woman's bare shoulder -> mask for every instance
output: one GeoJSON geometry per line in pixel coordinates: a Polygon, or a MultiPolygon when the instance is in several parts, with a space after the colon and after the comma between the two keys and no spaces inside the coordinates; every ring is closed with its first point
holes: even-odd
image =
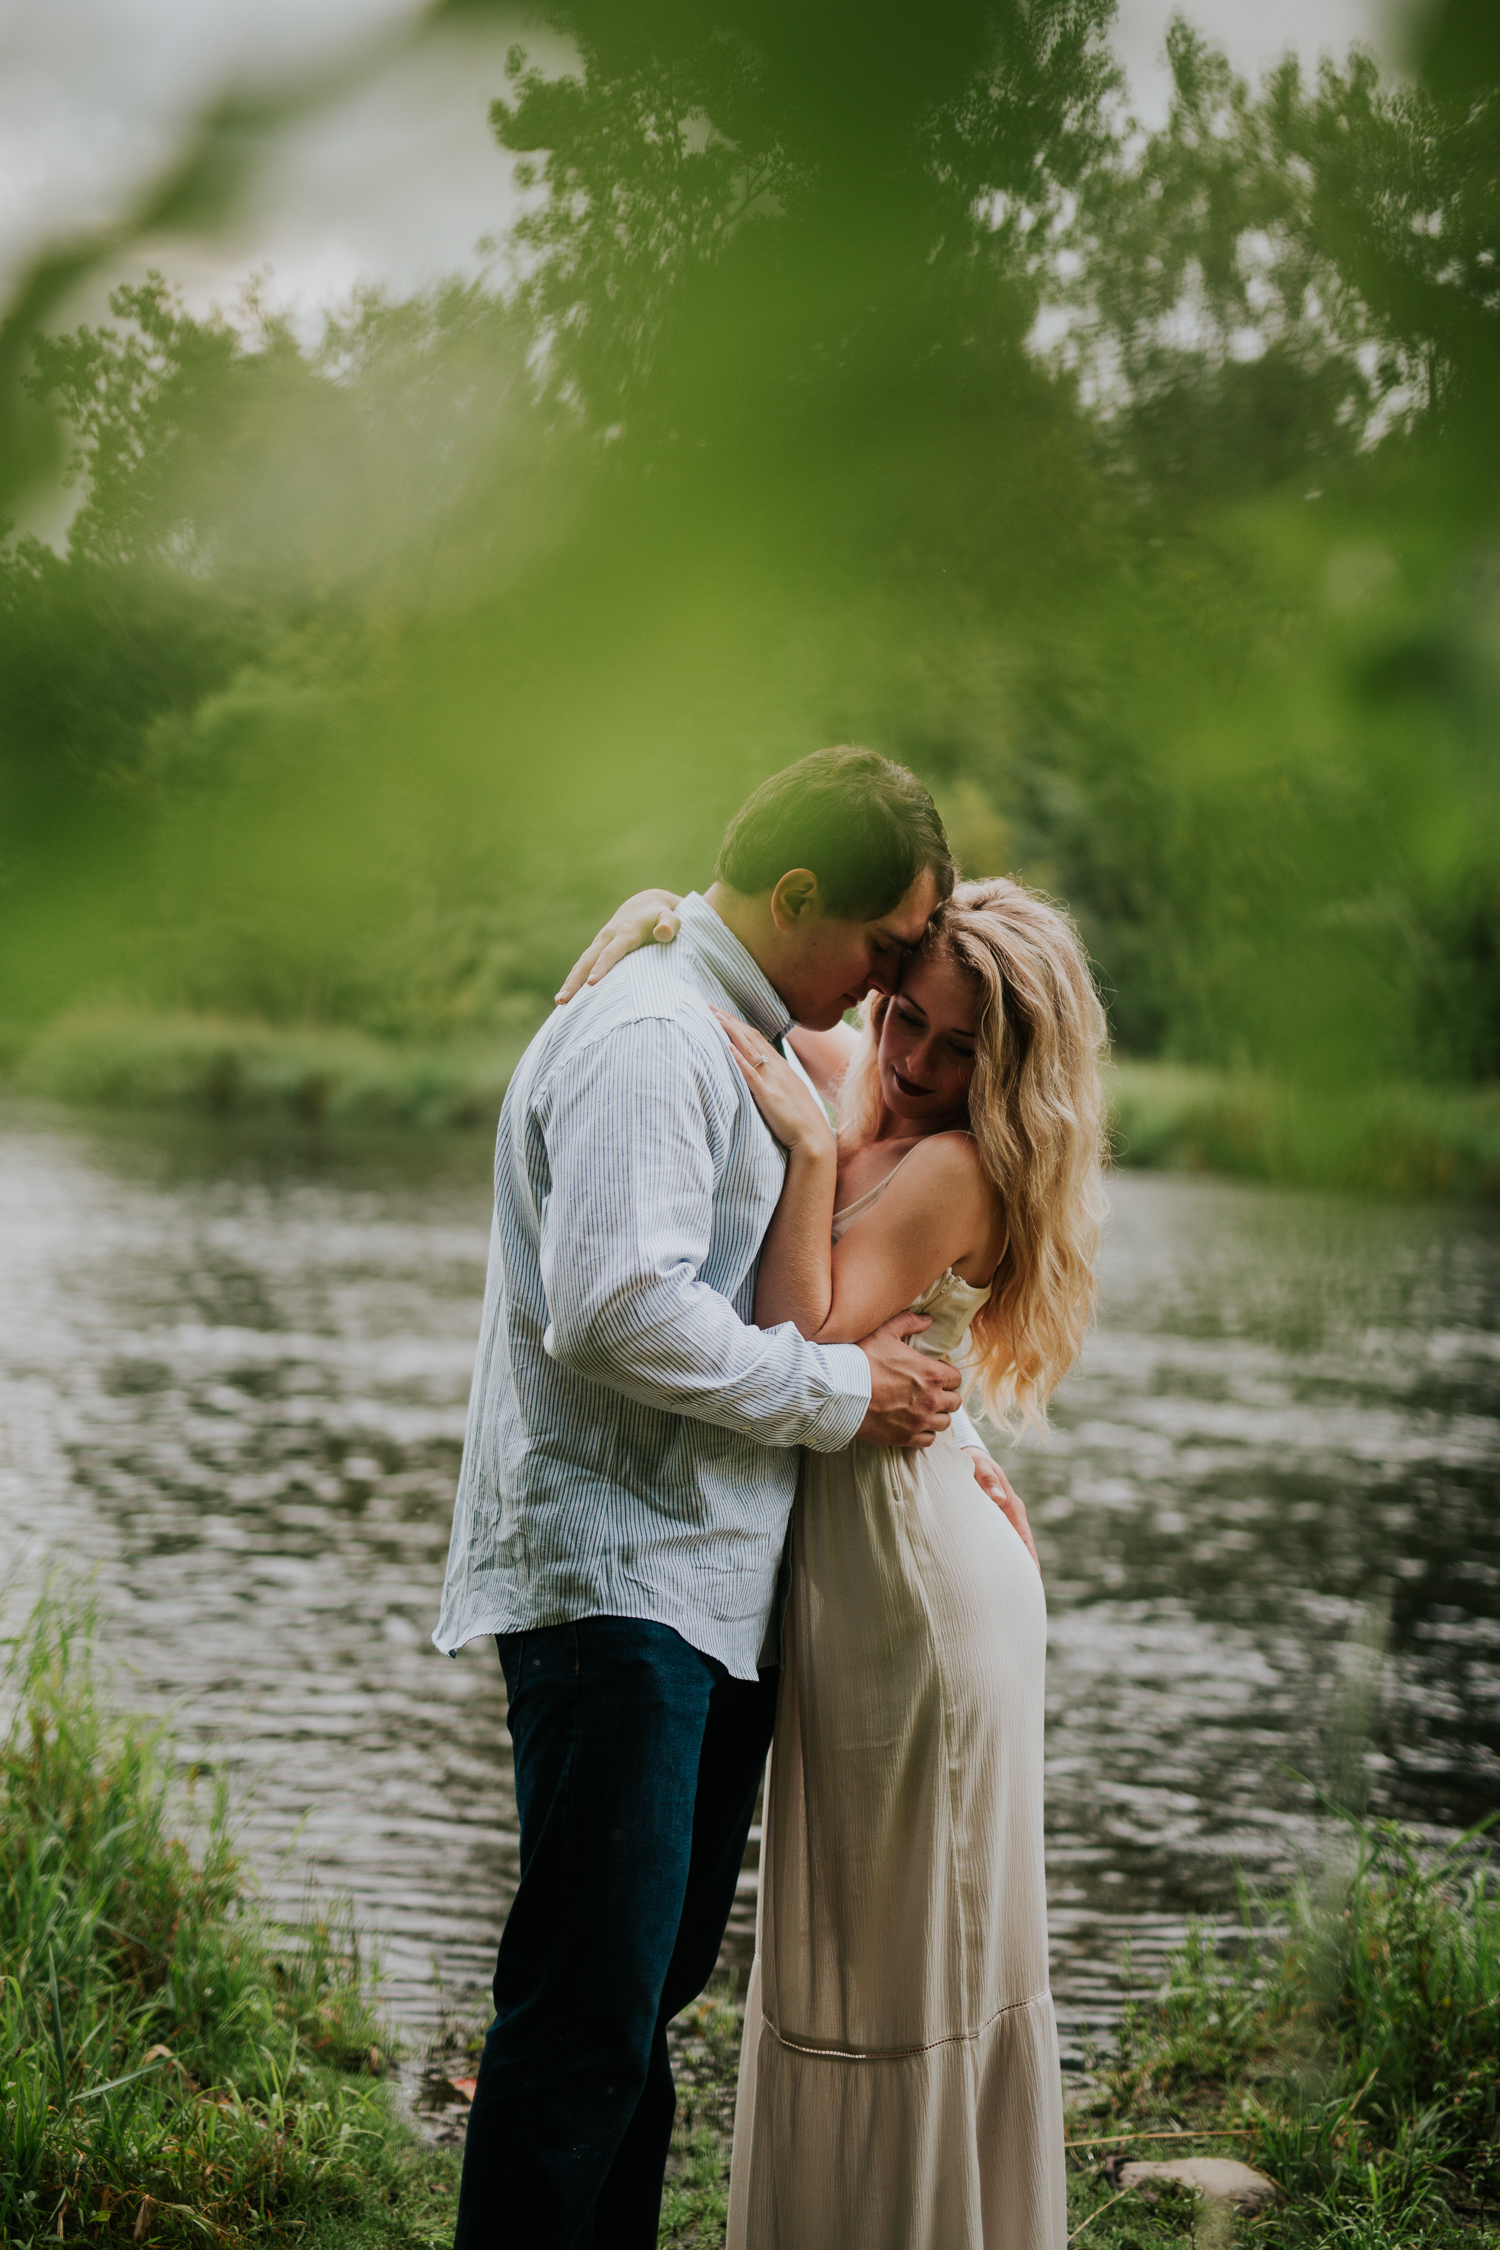
{"type": "Polygon", "coordinates": [[[837,1293],[840,1274],[865,1270],[873,1259],[897,1292],[897,1302],[907,1302],[948,1265],[973,1285],[982,1286],[993,1271],[1004,1241],[999,1205],[968,1134],[949,1133],[927,1136],[910,1149],[878,1200],[850,1224],[834,1247],[835,1304],[847,1312],[837,1293]]]}
{"type": "Polygon", "coordinates": [[[976,1140],[968,1131],[954,1130],[930,1135],[920,1140],[910,1152],[906,1170],[924,1184],[947,1185],[972,1183],[988,1190],[990,1185],[983,1169],[976,1140]]]}
{"type": "Polygon", "coordinates": [[[1000,1210],[999,1194],[985,1172],[975,1138],[963,1130],[933,1134],[918,1142],[892,1183],[892,1193],[906,1188],[902,1201],[910,1208],[918,1204],[930,1211],[971,1213],[976,1220],[994,1221],[1000,1210]]]}
{"type": "Polygon", "coordinates": [[[907,1183],[907,1191],[889,1217],[898,1224],[921,1229],[930,1243],[940,1234],[963,1245],[949,1253],[955,1270],[978,1286],[990,1277],[1004,1246],[1005,1228],[1000,1195],[983,1167],[977,1143],[968,1132],[956,1131],[932,1135],[919,1142],[893,1185],[893,1193],[907,1183]]]}

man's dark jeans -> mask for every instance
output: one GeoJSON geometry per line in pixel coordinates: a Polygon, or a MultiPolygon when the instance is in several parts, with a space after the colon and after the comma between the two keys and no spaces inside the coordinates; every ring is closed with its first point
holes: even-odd
{"type": "Polygon", "coordinates": [[[493,1990],[496,2016],[485,2045],[467,2134],[455,2250],[654,2250],[675,2099],[664,2028],[710,1979],[730,1909],[774,1721],[777,1674],[742,1683],[662,1624],[610,1616],[498,1638],[508,1688],[521,1838],[521,1881],[502,1935],[493,1990]]]}

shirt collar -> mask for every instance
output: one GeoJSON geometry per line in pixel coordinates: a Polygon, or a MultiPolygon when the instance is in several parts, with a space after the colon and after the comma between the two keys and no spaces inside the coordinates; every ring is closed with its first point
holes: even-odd
{"type": "Polygon", "coordinates": [[[700,894],[690,893],[679,906],[680,932],[676,944],[686,947],[689,958],[702,965],[743,1016],[773,1042],[783,1037],[792,1023],[787,1007],[747,949],[700,894]]]}

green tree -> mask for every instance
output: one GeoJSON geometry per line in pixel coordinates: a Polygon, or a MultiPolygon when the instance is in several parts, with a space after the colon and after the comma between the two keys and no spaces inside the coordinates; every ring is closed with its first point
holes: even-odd
{"type": "Polygon", "coordinates": [[[667,3],[627,11],[583,4],[549,11],[578,45],[582,73],[549,79],[512,50],[509,99],[493,104],[495,132],[506,149],[542,155],[520,178],[547,191],[514,231],[520,291],[556,389],[602,430],[699,440],[747,421],[781,423],[788,391],[824,388],[830,366],[847,378],[863,359],[941,366],[1002,312],[1016,344],[1034,315],[1039,247],[1060,204],[1107,140],[1104,104],[1119,82],[1104,39],[1113,0],[1055,0],[987,7],[947,0],[915,31],[892,10],[787,11],[774,0],[697,7],[667,3]]]}

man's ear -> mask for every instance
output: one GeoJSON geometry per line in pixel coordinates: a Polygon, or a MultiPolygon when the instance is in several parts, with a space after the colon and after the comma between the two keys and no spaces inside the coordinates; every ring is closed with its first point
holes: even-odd
{"type": "Polygon", "coordinates": [[[819,905],[819,886],[817,876],[809,869],[794,869],[783,875],[776,884],[771,895],[771,908],[773,920],[779,932],[788,933],[817,913],[819,905]]]}

